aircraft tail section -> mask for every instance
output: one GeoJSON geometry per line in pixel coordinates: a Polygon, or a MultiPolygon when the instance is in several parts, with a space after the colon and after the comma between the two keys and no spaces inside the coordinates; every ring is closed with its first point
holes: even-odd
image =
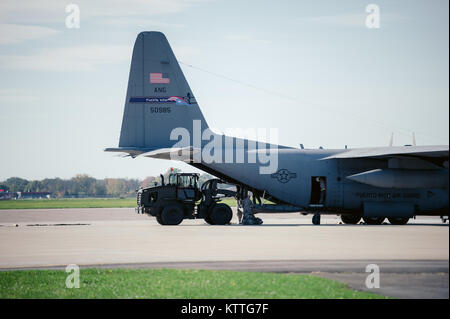
{"type": "Polygon", "coordinates": [[[170,140],[170,134],[174,128],[185,128],[192,134],[193,120],[199,120],[203,129],[208,127],[192,92],[186,80],[170,46],[164,34],[157,32],[141,32],[137,37],[133,51],[119,144],[119,148],[111,148],[106,151],[119,151],[127,152],[131,149],[138,153],[151,150],[172,147],[176,141],[170,140]]]}

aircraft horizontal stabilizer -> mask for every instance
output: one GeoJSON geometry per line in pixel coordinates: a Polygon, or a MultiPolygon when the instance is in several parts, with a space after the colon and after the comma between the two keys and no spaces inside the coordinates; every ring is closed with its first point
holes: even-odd
{"type": "Polygon", "coordinates": [[[131,157],[135,157],[139,155],[147,152],[151,150],[150,149],[146,149],[130,147],[119,147],[115,148],[107,148],[103,150],[106,152],[111,152],[128,153],[131,157]]]}
{"type": "Polygon", "coordinates": [[[171,160],[177,160],[187,162],[191,162],[194,154],[199,154],[201,151],[201,149],[192,147],[192,146],[181,148],[164,148],[144,153],[142,156],[160,159],[171,160]]]}

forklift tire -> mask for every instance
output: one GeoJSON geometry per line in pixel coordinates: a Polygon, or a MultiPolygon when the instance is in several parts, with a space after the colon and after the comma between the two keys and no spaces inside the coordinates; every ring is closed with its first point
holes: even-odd
{"type": "Polygon", "coordinates": [[[206,222],[213,225],[224,225],[229,224],[233,216],[231,208],[227,205],[223,203],[219,203],[212,206],[210,210],[209,215],[205,219],[206,222]]]}
{"type": "Polygon", "coordinates": [[[172,204],[165,207],[163,209],[160,215],[161,220],[164,226],[165,225],[178,225],[182,222],[184,217],[184,213],[182,208],[180,205],[176,204],[172,204]]]}
{"type": "Polygon", "coordinates": [[[207,216],[203,219],[210,225],[214,225],[214,224],[210,218],[208,217],[210,216],[207,216]]]}
{"type": "Polygon", "coordinates": [[[161,225],[165,225],[163,221],[162,222],[161,214],[158,214],[156,217],[157,222],[161,225]]]}

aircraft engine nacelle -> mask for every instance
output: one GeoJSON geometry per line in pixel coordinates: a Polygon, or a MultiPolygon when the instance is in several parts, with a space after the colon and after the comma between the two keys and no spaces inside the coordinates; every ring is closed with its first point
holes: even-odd
{"type": "Polygon", "coordinates": [[[445,169],[440,169],[432,170],[430,169],[424,170],[392,169],[376,169],[348,176],[346,178],[350,180],[376,187],[387,188],[448,188],[449,180],[449,172],[445,169]]]}

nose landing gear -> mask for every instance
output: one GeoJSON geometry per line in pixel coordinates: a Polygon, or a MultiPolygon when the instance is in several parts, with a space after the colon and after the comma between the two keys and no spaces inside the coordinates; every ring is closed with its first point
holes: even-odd
{"type": "Polygon", "coordinates": [[[319,213],[315,213],[312,218],[312,223],[315,225],[320,225],[321,219],[321,215],[319,213]]]}

